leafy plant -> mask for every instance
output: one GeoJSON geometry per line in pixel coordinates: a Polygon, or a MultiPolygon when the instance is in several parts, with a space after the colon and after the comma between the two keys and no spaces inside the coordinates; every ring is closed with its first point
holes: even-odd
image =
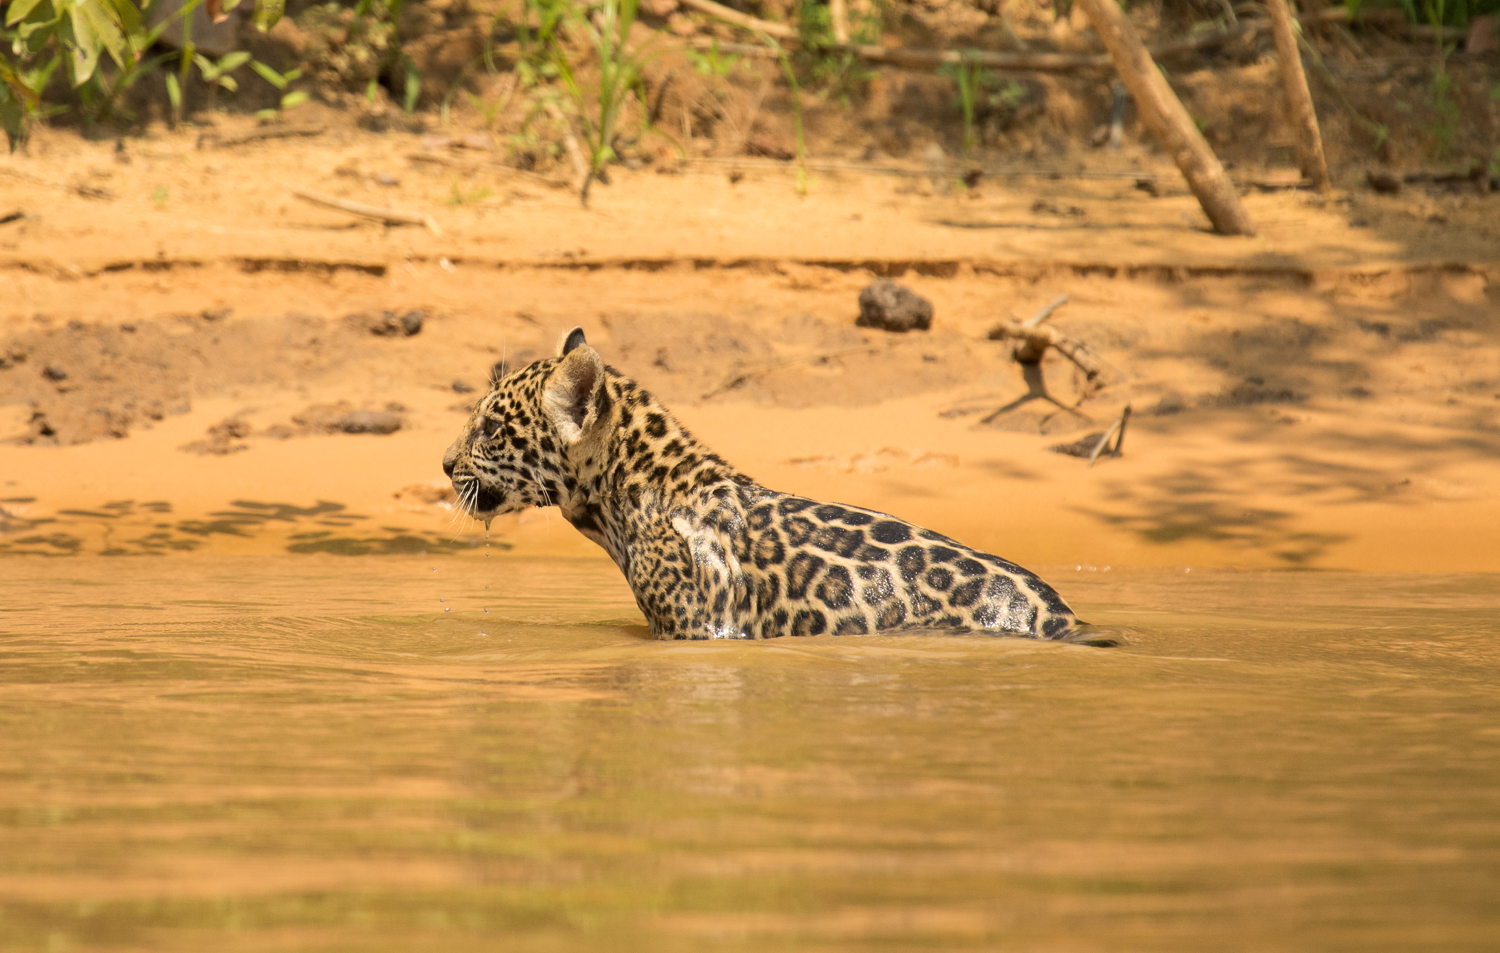
{"type": "Polygon", "coordinates": [[[301,69],[293,69],[283,74],[264,63],[252,60],[249,64],[253,70],[282,93],[278,108],[264,109],[257,112],[257,117],[261,119],[274,119],[280,112],[294,107],[307,101],[308,95],[305,91],[295,90],[288,91],[287,87],[302,75],[301,69]]]}
{"type": "Polygon", "coordinates": [[[194,61],[198,66],[203,79],[209,85],[210,109],[214,109],[218,90],[222,88],[232,93],[238,90],[238,84],[231,73],[251,60],[249,52],[235,51],[227,54],[216,62],[200,54],[195,54],[194,61]]]}
{"type": "Polygon", "coordinates": [[[791,94],[796,152],[796,190],[799,195],[806,195],[808,188],[808,179],[806,165],[806,153],[801,100],[801,89],[791,63],[785,52],[783,47],[766,34],[760,32],[761,39],[776,53],[791,94]]]}
{"type": "Polygon", "coordinates": [[[717,39],[714,39],[708,49],[700,50],[689,47],[686,51],[687,58],[697,73],[706,76],[725,77],[740,63],[740,56],[721,53],[717,39]]]}
{"type": "Polygon", "coordinates": [[[617,124],[624,107],[641,82],[645,51],[631,50],[627,42],[638,11],[638,0],[609,0],[587,7],[564,0],[526,0],[522,28],[518,32],[529,73],[521,82],[551,75],[558,79],[577,110],[588,155],[588,167],[580,193],[581,201],[586,207],[592,183],[603,176],[604,166],[616,156],[614,145],[617,124]],[[595,53],[599,74],[597,90],[583,88],[563,42],[565,35],[583,39],[595,53]],[[529,28],[532,13],[538,18],[534,34],[529,28]]]}
{"type": "MultiPolygon", "coordinates": [[[[191,15],[204,0],[186,0],[181,9],[148,30],[134,0],[10,0],[0,24],[0,127],[4,127],[11,150],[19,147],[29,121],[61,111],[63,107],[43,104],[43,95],[57,68],[65,65],[70,84],[76,90],[86,117],[96,121],[112,115],[121,96],[136,82],[175,56],[180,62],[178,73],[168,79],[168,92],[176,114],[180,114],[183,83],[194,63],[203,68],[191,38],[191,15]],[[182,52],[148,57],[144,54],[174,20],[181,20],[184,37],[182,52]]],[[[253,21],[266,30],[282,15],[283,0],[254,0],[253,21]]],[[[208,80],[213,88],[231,88],[230,66],[208,80]]],[[[224,63],[210,63],[210,72],[224,63]]]]}

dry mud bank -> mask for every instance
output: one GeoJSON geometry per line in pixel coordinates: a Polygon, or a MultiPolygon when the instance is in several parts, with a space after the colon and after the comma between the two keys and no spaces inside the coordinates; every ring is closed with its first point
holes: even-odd
{"type": "MultiPolygon", "coordinates": [[[[1014,178],[956,196],[873,175],[822,175],[803,198],[780,173],[622,175],[584,212],[570,195],[500,171],[456,173],[404,160],[418,142],[348,133],[338,140],[200,153],[186,137],[143,144],[127,165],[106,146],[53,136],[46,155],[2,160],[32,178],[0,177],[0,205],[27,213],[0,230],[0,553],[478,552],[483,531],[448,508],[438,462],[493,362],[546,356],[560,331],[579,323],[609,362],[659,393],[711,446],[770,486],[889,510],[1030,565],[1500,570],[1500,253],[1489,214],[1500,197],[1251,195],[1260,239],[1207,236],[1186,193],[1152,198],[1127,179],[1014,178]],[[1102,387],[1087,387],[1066,361],[1049,354],[1040,382],[1059,404],[1021,399],[1036,387],[985,332],[1001,317],[1024,318],[1063,292],[1072,296],[1053,324],[1094,347],[1111,367],[1102,387]],[[897,336],[853,327],[859,288],[878,274],[898,277],[937,305],[932,332],[897,336]],[[434,214],[442,233],[362,224],[291,200],[281,178],[434,214]],[[1134,409],[1123,456],[1094,465],[1047,449],[1104,428],[1128,404],[1134,409]],[[369,324],[418,310],[425,322],[416,336],[374,336],[369,324]],[[69,187],[92,181],[107,185],[111,199],[86,198],[69,187]],[[357,417],[394,433],[348,433],[357,417]],[[401,185],[381,187],[372,176],[389,167],[401,185]]],[[[526,552],[591,552],[555,514],[539,512],[495,522],[491,540],[526,552]]]]}

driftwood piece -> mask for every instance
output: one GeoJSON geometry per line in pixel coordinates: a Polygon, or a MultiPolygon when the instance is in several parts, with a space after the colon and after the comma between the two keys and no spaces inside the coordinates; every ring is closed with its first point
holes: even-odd
{"type": "Polygon", "coordinates": [[[1149,54],[1136,31],[1115,0],[1077,0],[1108,50],[1118,72],[1136,102],[1142,117],[1170,154],[1217,231],[1226,235],[1255,235],[1254,226],[1242,206],[1233,185],[1221,164],[1149,54]]]}
{"type": "Polygon", "coordinates": [[[411,224],[425,226],[433,235],[441,235],[441,230],[431,215],[384,208],[315,193],[288,185],[285,187],[295,196],[307,202],[362,217],[378,220],[388,224],[411,224]]]}
{"type": "Polygon", "coordinates": [[[1317,118],[1304,70],[1287,0],[1265,0],[1280,63],[1280,71],[1286,97],[1297,132],[1297,151],[1302,172],[1320,192],[1328,190],[1331,185],[1317,118]]]}
{"type": "Polygon", "coordinates": [[[762,20],[737,11],[710,0],[681,0],[682,5],[693,8],[726,21],[775,38],[790,40],[797,38],[798,32],[795,28],[786,24],[762,20]]]}
{"type": "Polygon", "coordinates": [[[1090,383],[1104,375],[1105,368],[1102,359],[1085,344],[1060,332],[1055,328],[1041,326],[1055,311],[1069,300],[1069,295],[1065,294],[1054,300],[1025,322],[1005,321],[994,326],[987,334],[989,340],[1015,340],[1012,353],[1015,360],[1024,365],[1039,363],[1047,347],[1053,347],[1079,367],[1090,383]]]}

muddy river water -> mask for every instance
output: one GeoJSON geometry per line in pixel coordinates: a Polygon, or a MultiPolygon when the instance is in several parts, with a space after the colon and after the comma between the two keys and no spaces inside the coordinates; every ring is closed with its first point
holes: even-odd
{"type": "Polygon", "coordinates": [[[1049,569],[1046,574],[1089,621],[1130,628],[1130,644],[1111,649],[971,637],[826,637],[758,643],[649,642],[625,586],[608,562],[467,556],[10,559],[0,565],[0,950],[1321,950],[1495,950],[1500,935],[1500,577],[1049,569]]]}

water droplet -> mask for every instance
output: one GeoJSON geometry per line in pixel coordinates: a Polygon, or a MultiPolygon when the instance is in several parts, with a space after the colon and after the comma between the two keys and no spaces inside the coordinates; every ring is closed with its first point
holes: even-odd
{"type": "Polygon", "coordinates": [[[451,611],[451,607],[446,607],[445,606],[444,611],[447,612],[451,611]]]}
{"type": "Polygon", "coordinates": [[[492,520],[492,517],[484,520],[486,534],[488,534],[492,520]]]}
{"type": "Polygon", "coordinates": [[[488,609],[486,608],[485,607],[483,611],[487,614],[488,614],[488,609]]]}

